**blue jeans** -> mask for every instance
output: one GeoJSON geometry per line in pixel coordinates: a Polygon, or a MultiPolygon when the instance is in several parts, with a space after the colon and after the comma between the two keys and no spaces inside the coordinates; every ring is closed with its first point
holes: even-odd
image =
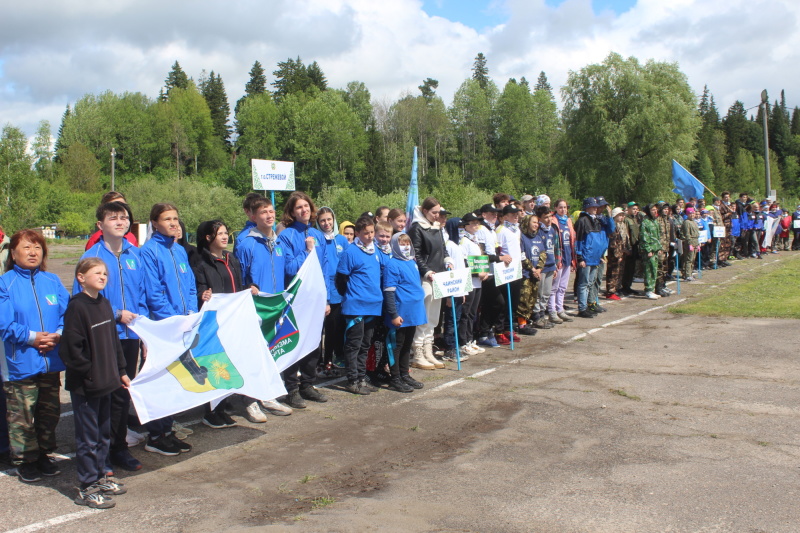
{"type": "Polygon", "coordinates": [[[582,268],[578,268],[577,278],[578,282],[578,310],[583,311],[587,309],[587,301],[589,293],[589,289],[595,282],[598,270],[598,266],[596,265],[590,266],[588,265],[582,268]]]}

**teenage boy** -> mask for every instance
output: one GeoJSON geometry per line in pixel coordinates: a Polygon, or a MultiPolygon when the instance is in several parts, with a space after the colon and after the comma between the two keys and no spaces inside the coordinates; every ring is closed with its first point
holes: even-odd
{"type": "MultiPolygon", "coordinates": [[[[503,217],[502,224],[496,229],[498,246],[500,250],[500,255],[510,257],[512,262],[522,262],[522,256],[521,241],[519,223],[519,216],[520,210],[511,203],[504,207],[502,213],[503,217]]],[[[516,315],[523,279],[510,281],[511,307],[512,312],[516,315]]],[[[497,335],[499,343],[504,344],[506,340],[510,342],[509,337],[513,335],[515,343],[521,340],[514,332],[505,328],[509,320],[517,317],[506,317],[502,322],[505,333],[497,335]]],[[[506,311],[509,307],[509,302],[505,302],[501,316],[504,316],[506,311]]],[[[501,290],[500,295],[506,295],[506,292],[501,290]]],[[[529,317],[523,317],[526,321],[529,317]]]]}
{"type": "MultiPolygon", "coordinates": [[[[534,313],[535,327],[542,329],[552,327],[553,323],[549,321],[547,308],[555,278],[559,271],[559,265],[561,258],[561,252],[558,231],[552,224],[550,207],[544,204],[536,207],[536,215],[539,221],[539,228],[538,232],[544,246],[545,258],[545,263],[541,272],[538,290],[537,300],[534,306],[534,313]]],[[[551,313],[555,313],[555,309],[551,309],[551,313]]]]}
{"type": "Polygon", "coordinates": [[[337,289],[343,295],[342,310],[346,326],[344,348],[344,353],[347,365],[346,373],[348,382],[344,389],[354,394],[365,395],[378,390],[366,384],[366,360],[377,320],[382,314],[383,295],[381,289],[382,263],[374,242],[374,222],[372,217],[361,216],[355,224],[355,238],[353,244],[346,249],[340,258],[337,269],[336,280],[337,289]]]}
{"type": "MultiPolygon", "coordinates": [[[[125,239],[131,223],[126,205],[116,202],[110,202],[100,205],[96,212],[97,226],[101,234],[98,242],[82,255],[81,259],[92,257],[100,258],[109,268],[107,282],[100,292],[110,304],[113,311],[125,361],[126,376],[131,380],[136,376],[141,346],[141,342],[129,325],[138,315],[148,316],[146,300],[144,272],[141,262],[140,250],[125,239]]],[[[127,439],[128,417],[131,399],[127,388],[119,387],[111,393],[111,445],[108,462],[125,470],[134,471],[142,469],[142,464],[129,453],[127,439]]],[[[73,284],[73,296],[81,292],[80,284],[77,279],[73,284]]]]}
{"type": "MultiPolygon", "coordinates": [[[[478,344],[489,347],[495,347],[500,346],[493,332],[497,316],[503,305],[503,300],[496,286],[492,274],[482,281],[482,291],[480,305],[479,333],[478,344]]],[[[497,241],[495,230],[498,220],[498,210],[493,204],[484,204],[479,210],[482,224],[475,234],[475,239],[482,250],[482,255],[488,255],[490,263],[502,261],[510,263],[510,256],[498,256],[497,241]]],[[[506,344],[511,342],[505,339],[506,344]]],[[[502,332],[502,328],[497,331],[502,332]]]]}
{"type": "Polygon", "coordinates": [[[699,227],[697,221],[698,217],[695,208],[690,207],[685,210],[687,214],[687,219],[683,221],[681,229],[685,248],[683,252],[682,263],[682,272],[683,276],[682,281],[687,282],[696,281],[692,274],[695,263],[696,253],[700,250],[699,239],[699,227]]]}

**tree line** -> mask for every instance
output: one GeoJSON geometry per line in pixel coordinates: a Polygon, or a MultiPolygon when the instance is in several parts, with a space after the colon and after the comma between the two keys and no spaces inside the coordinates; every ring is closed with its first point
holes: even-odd
{"type": "MultiPolygon", "coordinates": [[[[99,194],[110,187],[113,148],[116,186],[146,210],[155,190],[167,195],[163,198],[184,205],[177,191],[234,216],[236,199],[250,189],[250,158],[295,161],[297,186],[350,217],[375,206],[364,202],[401,199],[408,184],[413,146],[419,147],[419,178],[424,192],[437,192],[448,207],[466,210],[494,191],[540,193],[571,199],[599,193],[614,201],[672,199],[669,160],[676,159],[718,194],[723,189],[765,195],[761,107],[754,115],[738,100],[721,116],[708,86],[698,98],[676,63],[641,61],[611,53],[603,62],[572,71],[560,93],[564,106],[559,113],[554,92],[543,71],[532,86],[526,78],[508,80],[501,90],[491,78],[487,58],[479,52],[470,73],[447,104],[437,93],[438,79],[423,79],[416,94],[406,94],[391,103],[374,102],[365,83],[351,80],[344,88],[331,88],[319,63],[305,64],[300,57],[279,62],[270,78],[259,61],[253,63],[243,97],[231,108],[220,72],[202,72],[195,81],[175,61],[156,97],[137,92],[88,94],[66,108],[53,145],[50,123],[41,122],[29,151],[25,134],[12,124],[4,126],[0,140],[0,173],[5,194],[0,206],[0,225],[15,228],[56,222],[72,233],[88,232],[93,222],[92,209],[99,194]],[[202,197],[213,194],[216,199],[205,203],[202,197]]],[[[800,109],[787,109],[783,90],[778,101],[766,106],[770,127],[771,182],[781,197],[794,199],[800,192],[800,109]]]]}

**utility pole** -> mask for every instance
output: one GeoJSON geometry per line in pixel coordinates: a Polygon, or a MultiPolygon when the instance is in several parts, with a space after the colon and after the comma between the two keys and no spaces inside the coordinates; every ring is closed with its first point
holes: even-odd
{"type": "Polygon", "coordinates": [[[116,152],[114,147],[112,147],[111,152],[111,161],[112,165],[111,168],[111,191],[115,191],[115,164],[116,152]]]}
{"type": "Polygon", "coordinates": [[[767,119],[768,111],[768,97],[766,89],[761,92],[761,102],[760,106],[763,111],[763,130],[765,158],[766,191],[764,197],[771,197],[771,182],[769,156],[768,135],[768,117],[767,119]]]}

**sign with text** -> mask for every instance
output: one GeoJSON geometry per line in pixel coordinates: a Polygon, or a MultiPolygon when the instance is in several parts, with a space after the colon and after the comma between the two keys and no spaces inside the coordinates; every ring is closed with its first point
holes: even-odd
{"type": "Polygon", "coordinates": [[[473,290],[471,278],[472,275],[469,269],[458,269],[434,274],[432,282],[433,298],[438,299],[450,297],[464,296],[473,290]]]}
{"type": "Polygon", "coordinates": [[[289,191],[295,191],[295,183],[294,162],[251,159],[252,171],[252,190],[289,191]]]}
{"type": "Polygon", "coordinates": [[[725,227],[723,226],[715,225],[713,229],[713,237],[716,238],[722,238],[726,237],[725,232],[725,227]]]}
{"type": "Polygon", "coordinates": [[[703,244],[709,241],[708,233],[708,230],[700,230],[699,233],[698,240],[699,244],[703,244]]]}
{"type": "Polygon", "coordinates": [[[466,258],[468,266],[472,274],[486,273],[490,272],[489,262],[489,258],[485,254],[480,256],[467,256],[466,258]]]}
{"type": "Polygon", "coordinates": [[[522,278],[522,271],[521,262],[516,262],[512,261],[507,267],[504,262],[492,263],[492,269],[496,286],[503,285],[515,280],[522,278]]]}

